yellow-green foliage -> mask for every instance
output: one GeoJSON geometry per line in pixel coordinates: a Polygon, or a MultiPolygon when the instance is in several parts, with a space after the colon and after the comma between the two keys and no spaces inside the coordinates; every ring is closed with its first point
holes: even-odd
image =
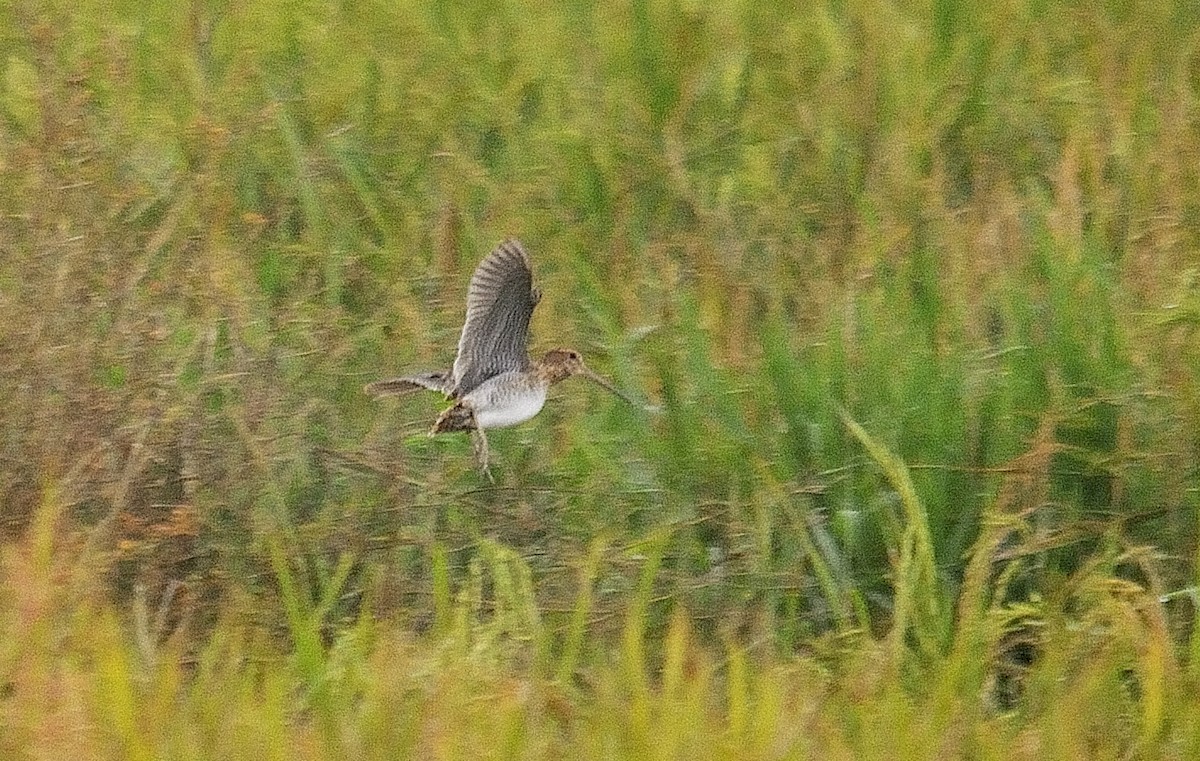
{"type": "Polygon", "coordinates": [[[16,0],[0,5],[0,758],[714,757],[737,758],[1197,758],[1195,605],[1200,498],[1200,10],[1183,0],[1088,3],[853,0],[786,3],[643,0],[621,3],[197,0],[192,3],[16,0]],[[508,234],[527,243],[544,296],[533,323],[535,349],[572,345],[649,409],[629,409],[584,384],[567,383],[534,422],[492,434],[495,486],[474,472],[466,437],[425,437],[437,402],[421,396],[375,404],[360,391],[366,380],[450,363],[470,269],[508,234]]]}
{"type": "MultiPolygon", "coordinates": [[[[180,633],[164,636],[137,613],[125,620],[91,597],[93,557],[55,537],[53,505],[47,502],[28,538],[5,549],[0,604],[0,675],[6,687],[0,703],[0,750],[6,758],[517,758],[1078,759],[1138,757],[1191,758],[1200,750],[1200,709],[1180,668],[1158,598],[1091,565],[1062,581],[1056,596],[1008,606],[990,595],[994,585],[972,576],[983,607],[959,611],[958,636],[944,652],[925,655],[899,653],[864,632],[813,639],[802,654],[782,656],[760,642],[701,643],[683,608],[677,608],[663,631],[658,655],[649,661],[641,643],[645,620],[629,615],[625,642],[593,657],[578,672],[554,675],[554,655],[537,646],[550,633],[529,606],[532,589],[496,595],[484,611],[481,586],[529,574],[527,564],[499,547],[487,551],[473,578],[456,590],[446,628],[435,637],[417,637],[388,621],[366,616],[338,628],[314,662],[298,643],[321,626],[315,617],[294,624],[295,647],[262,639],[239,605],[228,605],[203,645],[194,650],[180,633]],[[1032,663],[1014,663],[1004,652],[1016,632],[1035,642],[1040,656],[1032,663]],[[1018,678],[1023,693],[1016,705],[1005,703],[1000,680],[1018,678]]],[[[581,561],[581,601],[595,561],[581,561]]],[[[974,559],[990,555],[996,546],[985,541],[974,559]]]]}

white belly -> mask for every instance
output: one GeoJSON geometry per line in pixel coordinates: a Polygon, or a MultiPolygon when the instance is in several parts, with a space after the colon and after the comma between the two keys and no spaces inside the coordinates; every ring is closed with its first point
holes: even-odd
{"type": "Polygon", "coordinates": [[[506,376],[502,375],[490,380],[468,394],[464,399],[473,409],[477,426],[482,429],[507,427],[524,422],[534,417],[543,407],[546,400],[547,390],[544,385],[527,386],[518,390],[499,382],[506,376]]]}

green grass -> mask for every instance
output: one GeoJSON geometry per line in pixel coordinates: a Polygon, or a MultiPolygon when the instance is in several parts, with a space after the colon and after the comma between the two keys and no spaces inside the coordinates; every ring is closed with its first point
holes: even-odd
{"type": "Polygon", "coordinates": [[[1197,755],[1196,521],[1200,504],[1200,159],[1200,16],[1188,2],[959,4],[885,2],[556,4],[502,0],[471,3],[29,3],[0,5],[0,482],[0,756],[15,758],[407,757],[1188,758],[1197,755]],[[424,436],[439,406],[431,397],[372,403],[362,383],[406,369],[443,367],[452,359],[467,277],[485,252],[509,234],[526,242],[545,296],[533,323],[535,350],[569,345],[657,413],[628,409],[585,383],[565,383],[534,422],[492,434],[494,486],[474,472],[466,438],[424,436]]]}

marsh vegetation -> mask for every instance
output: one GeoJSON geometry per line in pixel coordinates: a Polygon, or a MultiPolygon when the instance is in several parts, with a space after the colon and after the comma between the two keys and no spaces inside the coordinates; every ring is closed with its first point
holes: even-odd
{"type": "Polygon", "coordinates": [[[0,6],[0,753],[3,758],[550,758],[1091,759],[1200,757],[1200,638],[1194,635],[1200,459],[1200,15],[1190,2],[716,2],[547,3],[531,2],[121,2],[16,0],[0,6]],[[526,242],[544,295],[533,321],[534,350],[566,345],[655,413],[621,404],[586,383],[564,384],[534,421],[490,434],[494,485],[474,471],[467,437],[426,437],[437,403],[424,396],[377,404],[361,392],[365,381],[451,361],[470,269],[509,234],[526,242]]]}

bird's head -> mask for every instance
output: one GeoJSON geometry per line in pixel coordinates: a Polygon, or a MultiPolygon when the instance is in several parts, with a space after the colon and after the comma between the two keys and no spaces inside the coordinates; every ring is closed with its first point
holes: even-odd
{"type": "Polygon", "coordinates": [[[582,357],[579,352],[569,349],[556,348],[547,352],[539,363],[539,369],[542,375],[551,383],[556,383],[572,376],[582,376],[596,383],[627,403],[637,406],[632,400],[605,379],[594,372],[584,364],[582,357]]]}
{"type": "Polygon", "coordinates": [[[540,364],[547,379],[552,383],[563,380],[573,375],[587,375],[591,372],[585,365],[579,352],[569,349],[556,348],[549,351],[545,354],[540,364]]]}

